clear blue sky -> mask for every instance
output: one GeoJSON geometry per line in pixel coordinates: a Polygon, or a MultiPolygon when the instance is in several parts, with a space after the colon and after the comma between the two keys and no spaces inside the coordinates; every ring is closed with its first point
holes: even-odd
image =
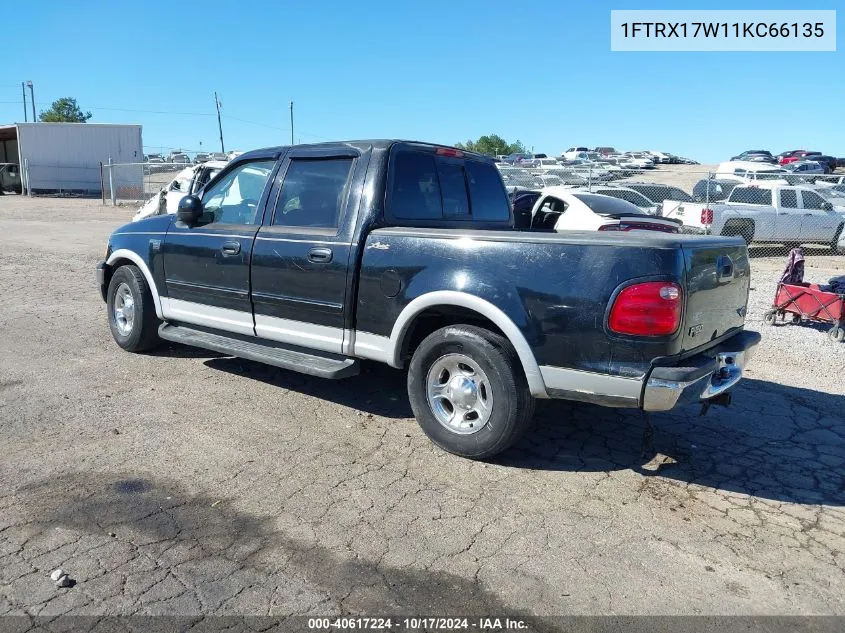
{"type": "Polygon", "coordinates": [[[610,51],[610,8],[836,9],[839,0],[741,2],[539,2],[484,0],[266,2],[125,0],[60,3],[31,0],[4,3],[4,62],[0,82],[0,123],[23,120],[20,81],[32,79],[38,111],[60,96],[75,96],[96,122],[141,123],[146,148],[219,149],[212,91],[217,90],[223,105],[225,149],[246,149],[289,142],[289,101],[294,100],[296,141],[382,137],[397,137],[452,143],[493,132],[554,155],[575,144],[670,151],[708,162],[720,160],[744,149],[763,148],[777,152],[802,146],[845,157],[845,55],[839,35],[836,53],[627,53],[610,51]]]}

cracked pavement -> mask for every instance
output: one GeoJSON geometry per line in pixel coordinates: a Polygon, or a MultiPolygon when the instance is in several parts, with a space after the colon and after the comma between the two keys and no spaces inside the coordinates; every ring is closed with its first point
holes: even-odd
{"type": "MultiPolygon", "coordinates": [[[[92,272],[110,232],[132,214],[91,201],[9,198],[0,198],[0,231],[5,236],[0,331],[0,615],[304,615],[667,614],[845,615],[845,389],[841,380],[845,347],[820,346],[811,363],[793,364],[783,336],[765,339],[730,408],[714,408],[703,418],[695,407],[653,416],[654,440],[645,443],[643,418],[636,412],[552,401],[539,403],[534,431],[494,463],[473,463],[435,449],[412,420],[402,373],[376,365],[349,381],[326,381],[175,345],[146,356],[124,353],[112,341],[92,272]],[[48,574],[61,565],[77,584],[57,591],[48,574]]],[[[783,257],[754,260],[755,280],[779,270],[783,257]]],[[[762,316],[757,307],[748,318],[753,328],[762,316]]],[[[842,258],[830,258],[830,266],[842,268],[842,258]]],[[[768,280],[756,293],[769,294],[768,280]]]]}

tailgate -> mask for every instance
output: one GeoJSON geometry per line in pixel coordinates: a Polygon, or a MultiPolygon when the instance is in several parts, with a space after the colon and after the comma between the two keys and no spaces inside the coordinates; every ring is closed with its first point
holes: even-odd
{"type": "Polygon", "coordinates": [[[682,221],[684,225],[693,226],[702,226],[701,214],[706,205],[700,203],[663,200],[661,213],[662,217],[673,218],[682,221]]]}
{"type": "Polygon", "coordinates": [[[687,298],[682,343],[685,352],[705,345],[734,328],[742,327],[744,323],[750,283],[750,267],[747,248],[743,241],[738,240],[733,243],[728,242],[717,245],[712,243],[699,246],[687,245],[683,247],[687,278],[686,284],[687,298]]]}

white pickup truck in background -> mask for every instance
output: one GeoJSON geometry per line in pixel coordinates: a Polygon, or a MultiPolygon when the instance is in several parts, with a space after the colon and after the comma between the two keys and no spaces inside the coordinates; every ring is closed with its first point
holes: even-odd
{"type": "Polygon", "coordinates": [[[828,244],[835,249],[845,223],[845,216],[809,186],[795,186],[762,183],[735,187],[725,203],[701,206],[698,213],[678,213],[664,207],[664,216],[678,219],[684,222],[684,232],[696,232],[729,236],[742,236],[748,244],[766,242],[785,244],[798,244],[807,243],[828,244]]]}

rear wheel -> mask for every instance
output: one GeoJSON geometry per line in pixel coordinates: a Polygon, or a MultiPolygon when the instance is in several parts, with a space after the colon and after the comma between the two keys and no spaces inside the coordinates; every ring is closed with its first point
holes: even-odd
{"type": "Polygon", "coordinates": [[[110,327],[113,337],[119,346],[127,351],[138,352],[149,350],[159,344],[158,329],[159,322],[156,316],[155,307],[149,287],[141,271],[135,265],[124,265],[115,271],[110,281],[107,294],[107,305],[110,327]]]}
{"type": "Polygon", "coordinates": [[[726,236],[737,236],[742,237],[746,244],[749,245],[752,243],[754,235],[754,225],[753,221],[739,220],[737,221],[728,221],[722,230],[721,235],[726,236]]]}
{"type": "Polygon", "coordinates": [[[845,339],[845,329],[839,326],[835,326],[828,331],[828,337],[833,341],[839,343],[843,342],[845,339]]]}
{"type": "Polygon", "coordinates": [[[408,390],[411,407],[421,428],[434,443],[448,452],[474,459],[490,458],[511,446],[529,427],[533,416],[534,400],[529,391],[517,354],[507,339],[486,329],[467,325],[456,325],[439,329],[424,339],[413,354],[408,373],[408,390]]]}

